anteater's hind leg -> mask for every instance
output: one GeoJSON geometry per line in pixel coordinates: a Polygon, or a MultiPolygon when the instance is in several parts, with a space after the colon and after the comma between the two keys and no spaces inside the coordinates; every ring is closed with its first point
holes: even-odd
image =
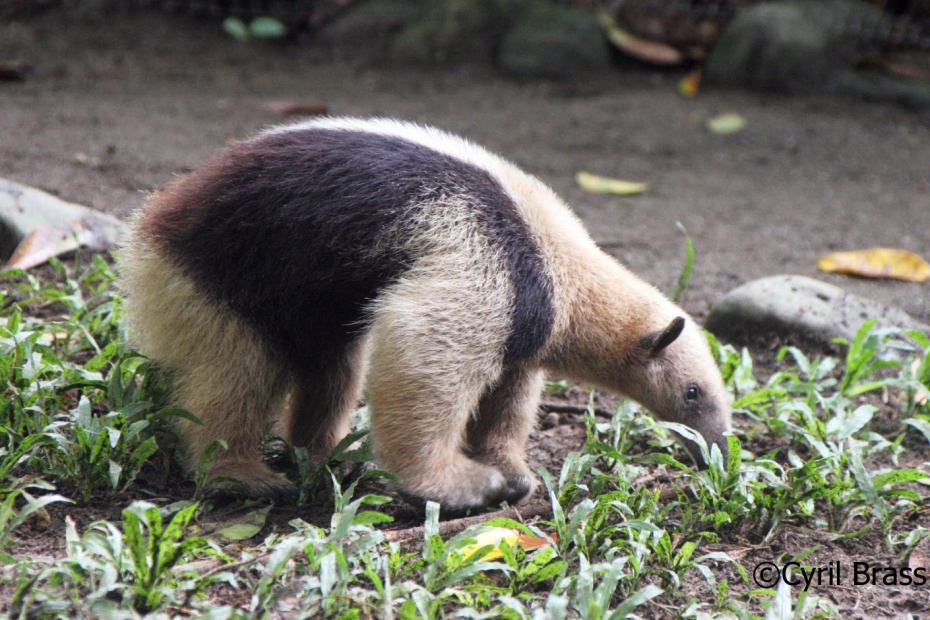
{"type": "Polygon", "coordinates": [[[201,420],[202,426],[183,420],[179,422],[178,431],[186,446],[188,469],[195,470],[205,449],[213,439],[223,439],[229,448],[216,450],[211,472],[212,486],[218,490],[232,490],[254,496],[290,495],[294,487],[282,476],[276,473],[262,460],[261,443],[282,405],[288,386],[289,371],[277,362],[255,337],[226,325],[223,335],[215,335],[224,343],[215,348],[203,348],[200,354],[189,361],[189,366],[173,372],[173,394],[177,404],[193,413],[201,420]]]}
{"type": "Polygon", "coordinates": [[[191,472],[197,467],[204,450],[212,440],[221,439],[227,443],[228,450],[217,450],[212,467],[212,476],[236,480],[216,483],[214,487],[236,489],[255,496],[273,495],[292,492],[294,486],[263,463],[260,445],[287,393],[290,371],[258,333],[232,312],[202,293],[190,279],[158,250],[140,241],[124,250],[124,288],[133,338],[140,349],[170,373],[173,405],[190,410],[203,424],[177,419],[177,431],[186,447],[186,465],[191,472]]]}
{"type": "Polygon", "coordinates": [[[476,416],[471,419],[468,426],[468,452],[475,460],[492,465],[503,473],[510,488],[529,494],[535,489],[536,479],[526,464],[525,445],[538,417],[537,411],[543,380],[542,371],[532,369],[514,368],[504,372],[498,382],[481,399],[476,416]]]}
{"type": "Polygon", "coordinates": [[[321,462],[349,431],[349,416],[359,402],[364,378],[366,344],[364,338],[359,338],[344,348],[322,356],[313,365],[296,371],[293,390],[285,418],[285,435],[292,445],[306,448],[312,461],[321,462]]]}

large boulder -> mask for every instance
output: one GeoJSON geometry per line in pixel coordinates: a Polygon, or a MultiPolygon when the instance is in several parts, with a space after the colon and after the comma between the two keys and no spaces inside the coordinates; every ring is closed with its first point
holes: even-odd
{"type": "Polygon", "coordinates": [[[415,0],[362,0],[352,4],[315,33],[315,39],[332,49],[338,58],[360,59],[364,61],[375,61],[384,58],[394,37],[412,23],[417,20],[421,13],[421,4],[415,0]]]}
{"type": "Polygon", "coordinates": [[[705,68],[705,82],[710,85],[787,93],[831,92],[875,100],[901,103],[918,107],[930,106],[930,84],[891,76],[857,67],[857,62],[880,51],[905,24],[896,24],[892,16],[861,0],[788,0],[781,2],[764,2],[749,7],[739,13],[726,28],[708,58],[705,68]]]}
{"type": "Polygon", "coordinates": [[[491,62],[494,51],[502,35],[512,20],[515,4],[509,0],[439,0],[425,3],[418,18],[409,23],[394,39],[391,46],[393,60],[423,64],[437,64],[471,62],[491,62]]]}
{"type": "Polygon", "coordinates": [[[595,16],[590,12],[540,1],[530,3],[503,37],[497,59],[497,65],[503,72],[517,77],[567,79],[586,73],[608,70],[610,65],[610,52],[602,29],[595,16]]]}

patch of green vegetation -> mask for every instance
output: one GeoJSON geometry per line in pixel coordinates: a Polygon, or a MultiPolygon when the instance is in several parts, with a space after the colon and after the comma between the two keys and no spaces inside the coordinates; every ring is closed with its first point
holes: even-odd
{"type": "Polygon", "coordinates": [[[158,448],[153,426],[158,418],[188,413],[160,408],[154,404],[160,389],[144,358],[124,347],[118,322],[121,301],[114,289],[115,275],[110,265],[98,255],[75,277],[59,262],[53,262],[58,278],[43,280],[22,271],[7,272],[0,293],[0,381],[0,490],[8,489],[24,476],[33,476],[51,481],[59,490],[79,502],[112,497],[126,489],[158,448]]]}
{"type": "Polygon", "coordinates": [[[777,352],[778,371],[759,383],[750,354],[708,339],[733,398],[739,437],[729,437],[728,457],[704,446],[708,469],[695,470],[672,438],[675,432],[702,441],[685,427],[659,423],[633,403],[622,402],[610,420],[587,414],[585,447],[566,458],[558,475],[541,471],[552,515],[531,525],[500,518],[441,537],[438,505],[428,505],[423,530],[402,541],[389,540],[382,529],[390,520],[391,497],[366,491],[380,471],[346,478],[343,464],[370,460],[360,431],[342,444],[328,462],[316,468],[297,450],[290,459],[308,500],[324,487],[334,507],[325,528],[299,519],[249,545],[225,542],[200,530],[209,502],[132,501],[143,468],[165,468],[171,449],[161,420],[186,413],[164,408],[162,387],[146,360],[126,347],[119,323],[121,305],[110,264],[97,257],[72,269],[55,262],[52,278],[11,271],[3,275],[0,297],[0,587],[0,610],[12,617],[180,617],[479,618],[774,618],[841,617],[843,609],[818,590],[755,582],[753,571],[762,559],[802,567],[823,565],[819,546],[868,539],[874,555],[901,560],[929,534],[925,507],[930,496],[925,467],[930,453],[930,337],[915,332],[896,338],[867,323],[848,346],[845,359],[812,358],[792,346],[777,352]],[[66,516],[60,555],[36,558],[23,550],[29,524],[65,502],[85,503],[123,503],[122,518],[80,526],[66,516]],[[477,537],[492,525],[555,540],[532,550],[508,541],[475,549],[477,537]],[[813,541],[804,549],[784,549],[771,558],[759,552],[790,533],[813,541]]]}

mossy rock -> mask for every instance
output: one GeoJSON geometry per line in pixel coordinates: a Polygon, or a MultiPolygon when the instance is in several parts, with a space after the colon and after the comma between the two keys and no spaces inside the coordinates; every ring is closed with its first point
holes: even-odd
{"type": "Polygon", "coordinates": [[[508,0],[443,0],[424,3],[420,16],[396,36],[391,47],[392,58],[397,61],[424,64],[438,64],[472,62],[489,63],[502,35],[512,19],[516,4],[508,0]]]}
{"type": "Polygon", "coordinates": [[[595,16],[589,12],[540,1],[528,3],[512,28],[503,36],[496,64],[505,73],[520,77],[560,79],[572,78],[585,73],[601,72],[610,69],[610,52],[602,29],[595,16]]]}
{"type": "Polygon", "coordinates": [[[415,0],[364,0],[351,4],[347,9],[316,33],[316,39],[332,48],[338,56],[352,58],[382,58],[389,49],[394,36],[416,20],[422,12],[422,5],[415,0]]]}

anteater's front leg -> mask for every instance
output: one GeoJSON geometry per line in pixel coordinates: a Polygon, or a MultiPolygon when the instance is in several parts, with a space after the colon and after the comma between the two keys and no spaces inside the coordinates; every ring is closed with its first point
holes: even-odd
{"type": "Polygon", "coordinates": [[[436,302],[439,291],[434,295],[418,296],[421,301],[392,299],[381,306],[372,328],[372,349],[369,385],[372,436],[376,456],[383,467],[401,478],[403,494],[419,503],[429,500],[441,503],[443,510],[452,513],[520,499],[527,490],[524,484],[515,489],[509,485],[507,476],[492,463],[478,462],[465,454],[467,426],[488,386],[496,381],[500,372],[499,348],[494,341],[499,330],[484,329],[466,316],[452,316],[442,311],[442,307],[462,309],[461,303],[454,306],[424,302],[436,302]]]}

